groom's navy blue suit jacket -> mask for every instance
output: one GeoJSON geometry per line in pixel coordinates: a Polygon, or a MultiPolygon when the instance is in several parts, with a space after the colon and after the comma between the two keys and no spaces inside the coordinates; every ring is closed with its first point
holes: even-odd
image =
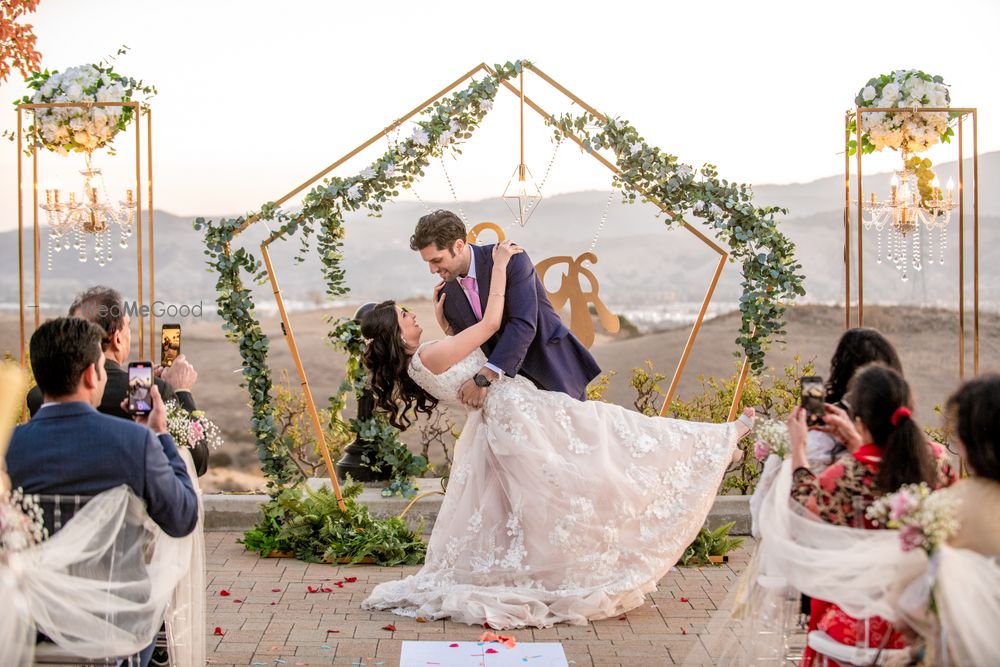
{"type": "Polygon", "coordinates": [[[6,457],[7,468],[13,487],[22,487],[27,494],[70,494],[91,496],[126,483],[136,495],[145,501],[149,515],[169,536],[177,537],[189,534],[195,527],[198,516],[197,498],[190,477],[170,435],[155,436],[146,426],[100,413],[85,402],[70,402],[50,405],[39,410],[32,419],[14,430],[6,457]]]}
{"type": "MultiPolygon", "coordinates": [[[[531,261],[525,252],[512,256],[507,268],[507,282],[504,312],[500,332],[481,346],[489,362],[509,376],[524,375],[542,389],[563,392],[580,400],[584,399],[587,384],[600,373],[600,368],[588,350],[577,340],[563,323],[551,304],[531,261]]],[[[446,284],[444,310],[446,317],[455,332],[471,327],[478,321],[460,284],[454,281],[446,284]]],[[[479,246],[472,245],[479,297],[484,312],[488,302],[493,264],[492,253],[493,245],[479,246]]]]}

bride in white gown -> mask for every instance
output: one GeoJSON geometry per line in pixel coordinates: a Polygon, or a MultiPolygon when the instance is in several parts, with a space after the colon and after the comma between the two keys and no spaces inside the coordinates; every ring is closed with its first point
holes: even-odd
{"type": "MultiPolygon", "coordinates": [[[[709,424],[646,416],[609,403],[579,401],[562,393],[539,390],[525,377],[502,377],[493,383],[482,409],[470,412],[458,442],[448,488],[428,545],[425,565],[417,574],[378,585],[362,606],[367,609],[387,609],[401,615],[431,619],[448,618],[470,624],[489,624],[491,628],[546,627],[562,622],[577,624],[620,614],[638,606],[674,564],[702,526],[739,438],[750,430],[752,408],[737,422],[709,424]]],[[[480,323],[446,339],[419,344],[422,330],[413,314],[388,301],[378,305],[362,322],[362,334],[370,341],[365,357],[378,403],[402,429],[410,424],[409,411],[430,412],[439,401],[459,408],[458,388],[484,365],[485,356],[478,348],[500,328],[508,260],[521,249],[507,242],[495,248],[490,298],[480,323]]]]}

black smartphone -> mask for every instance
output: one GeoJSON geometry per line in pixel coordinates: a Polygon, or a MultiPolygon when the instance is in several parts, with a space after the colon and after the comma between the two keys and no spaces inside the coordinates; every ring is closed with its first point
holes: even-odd
{"type": "Polygon", "coordinates": [[[151,392],[153,380],[152,367],[152,362],[148,361],[129,362],[128,371],[128,412],[133,415],[148,415],[152,409],[152,399],[151,392]]]}
{"type": "Polygon", "coordinates": [[[181,331],[180,324],[173,323],[163,324],[161,330],[161,356],[160,365],[164,367],[169,367],[180,353],[181,345],[181,331]]]}
{"type": "Polygon", "coordinates": [[[821,376],[802,376],[800,380],[801,405],[806,411],[806,415],[807,425],[811,427],[824,424],[825,405],[825,390],[821,376]]]}

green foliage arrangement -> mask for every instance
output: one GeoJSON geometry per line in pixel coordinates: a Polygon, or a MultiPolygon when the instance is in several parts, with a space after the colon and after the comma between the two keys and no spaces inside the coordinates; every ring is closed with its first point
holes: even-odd
{"type": "Polygon", "coordinates": [[[358,563],[364,561],[387,566],[405,564],[410,565],[422,563],[426,552],[426,546],[421,539],[422,524],[416,531],[410,529],[402,518],[374,519],[364,505],[358,504],[357,498],[361,491],[361,484],[348,484],[342,489],[347,511],[342,511],[328,486],[315,492],[304,485],[284,489],[262,507],[263,517],[256,527],[247,532],[241,542],[246,549],[268,556],[278,552],[291,552],[297,559],[307,562],[343,562],[358,563]]]}
{"type": "Polygon", "coordinates": [[[735,522],[729,522],[713,530],[702,527],[692,544],[687,547],[679,562],[680,566],[705,566],[719,563],[713,561],[709,556],[721,557],[738,548],[745,542],[744,538],[730,537],[728,532],[735,526],[735,522]]]}
{"type": "Polygon", "coordinates": [[[800,264],[795,261],[793,243],[779,231],[774,215],[787,212],[779,207],[760,208],[754,205],[751,186],[720,179],[714,166],[707,163],[698,170],[679,162],[678,158],[648,144],[627,121],[613,117],[599,118],[589,112],[579,115],[566,114],[552,119],[556,139],[571,135],[581,139],[585,151],[612,150],[618,170],[613,184],[622,191],[624,200],[632,204],[639,198],[665,210],[667,226],[680,226],[687,214],[701,219],[715,235],[730,247],[730,260],[741,263],[743,292],[740,298],[741,326],[737,342],[749,359],[753,372],[764,371],[764,356],[770,342],[784,334],[785,303],[805,294],[800,264]]]}

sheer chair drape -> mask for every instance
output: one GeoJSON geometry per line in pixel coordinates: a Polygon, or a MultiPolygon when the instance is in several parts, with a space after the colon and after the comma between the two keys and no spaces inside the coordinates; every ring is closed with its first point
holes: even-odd
{"type": "MultiPolygon", "coordinates": [[[[36,629],[64,649],[83,658],[132,655],[151,643],[179,583],[188,575],[194,561],[193,549],[199,529],[185,538],[170,538],[149,519],[144,503],[124,485],[98,494],[51,538],[30,549],[9,554],[6,565],[0,568],[0,646],[4,647],[6,665],[30,665],[33,658],[36,629]]],[[[196,605],[175,605],[172,609],[188,611],[174,615],[194,644],[197,633],[203,633],[203,624],[193,627],[196,605]]]]}

